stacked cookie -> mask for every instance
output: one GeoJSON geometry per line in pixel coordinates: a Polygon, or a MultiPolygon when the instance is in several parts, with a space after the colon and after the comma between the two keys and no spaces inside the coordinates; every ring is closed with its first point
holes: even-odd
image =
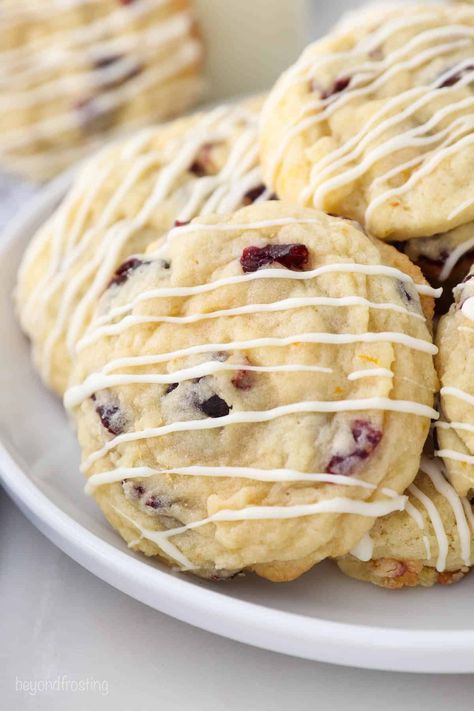
{"type": "Polygon", "coordinates": [[[45,382],[61,394],[78,430],[88,491],[131,548],[213,581],[250,571],[275,582],[294,579],[325,558],[335,558],[345,573],[389,587],[453,582],[464,576],[474,562],[474,520],[470,499],[474,484],[474,383],[471,350],[474,334],[474,275],[471,268],[474,210],[468,166],[474,146],[472,91],[474,10],[466,6],[420,5],[364,10],[314,45],[282,77],[264,100],[218,109],[143,132],[98,154],[83,170],[66,200],[30,244],[20,271],[17,298],[21,324],[32,340],[34,357],[45,382]],[[447,279],[463,281],[437,308],[450,308],[434,326],[434,303],[447,279]]]}
{"type": "Polygon", "coordinates": [[[0,166],[32,180],[48,179],[100,146],[105,138],[127,133],[152,121],[167,119],[182,112],[194,103],[201,89],[200,72],[202,51],[190,0],[75,0],[71,2],[20,0],[3,0],[0,21],[0,65],[2,69],[0,85],[0,166]]]}

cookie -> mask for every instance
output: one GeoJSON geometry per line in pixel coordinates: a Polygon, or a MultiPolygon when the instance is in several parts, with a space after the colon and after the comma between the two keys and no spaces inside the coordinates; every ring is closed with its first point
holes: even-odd
{"type": "Polygon", "coordinates": [[[257,154],[257,123],[260,100],[256,99],[242,106],[227,106],[176,121],[164,126],[146,129],[126,141],[106,148],[88,162],[58,210],[33,239],[24,257],[18,278],[17,303],[22,327],[32,341],[34,359],[45,382],[61,395],[67,384],[75,344],[86,328],[96,300],[105,289],[115,269],[135,252],[139,254],[177,222],[186,222],[199,213],[226,212],[269,196],[262,183],[257,154]]]}
{"type": "Polygon", "coordinates": [[[474,9],[466,5],[446,6],[431,4],[403,5],[386,3],[364,10],[338,26],[327,36],[308,47],[299,60],[279,80],[269,96],[263,111],[261,137],[262,162],[266,182],[284,199],[357,220],[372,234],[383,240],[400,241],[443,233],[474,220],[474,179],[470,168],[474,155],[472,80],[474,76],[474,9]]]}
{"type": "Polygon", "coordinates": [[[422,461],[421,470],[414,483],[408,489],[408,502],[404,510],[379,519],[370,532],[351,553],[338,561],[339,568],[348,576],[390,589],[420,586],[428,587],[438,583],[447,585],[457,582],[467,574],[474,563],[474,516],[472,505],[467,498],[459,496],[444,475],[443,467],[439,460],[426,457],[422,461]]]}
{"type": "Polygon", "coordinates": [[[36,3],[29,0],[4,0],[0,20],[0,63],[2,79],[0,83],[0,166],[32,180],[48,179],[102,145],[105,137],[114,137],[153,122],[175,117],[194,103],[201,91],[202,45],[197,33],[191,2],[187,0],[82,0],[63,3],[47,0],[36,3]]]}
{"type": "Polygon", "coordinates": [[[438,455],[443,458],[452,485],[462,495],[471,494],[474,489],[474,336],[474,265],[464,281],[454,290],[455,302],[448,313],[440,321],[437,331],[437,344],[439,348],[436,364],[441,384],[440,398],[441,419],[434,425],[439,445],[438,455]]]}
{"type": "Polygon", "coordinates": [[[83,454],[82,468],[91,491],[108,519],[133,549],[165,560],[171,565],[217,581],[248,570],[275,581],[294,579],[325,557],[346,554],[372,525],[374,518],[404,506],[402,493],[416,476],[421,450],[429,428],[436,380],[429,323],[433,291],[404,254],[366,235],[357,224],[277,201],[255,204],[225,216],[206,216],[171,230],[164,245],[150,251],[130,267],[120,268],[101,300],[87,332],[78,343],[72,383],[64,400],[76,423],[83,454]]]}
{"type": "Polygon", "coordinates": [[[464,279],[469,271],[474,260],[474,223],[468,223],[442,234],[424,238],[416,238],[403,243],[398,243],[397,247],[403,250],[415,264],[419,266],[428,282],[434,286],[443,288],[443,296],[437,301],[438,313],[444,313],[449,310],[453,300],[452,295],[453,288],[464,279]]]}

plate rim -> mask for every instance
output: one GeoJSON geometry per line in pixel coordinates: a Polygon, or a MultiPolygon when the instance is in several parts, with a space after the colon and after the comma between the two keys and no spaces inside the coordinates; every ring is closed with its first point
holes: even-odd
{"type": "MultiPolygon", "coordinates": [[[[435,673],[474,673],[474,630],[429,630],[354,624],[323,619],[277,609],[229,596],[222,592],[201,587],[184,576],[178,577],[133,558],[90,531],[50,500],[30,478],[1,439],[0,432],[0,479],[9,495],[32,523],[57,546],[78,563],[109,584],[145,604],[181,621],[221,636],[268,650],[311,660],[361,668],[391,671],[435,673]]],[[[24,211],[16,216],[1,233],[0,258],[14,242],[24,237],[24,233],[48,214],[70,185],[73,175],[68,171],[40,190],[24,211]]]]}

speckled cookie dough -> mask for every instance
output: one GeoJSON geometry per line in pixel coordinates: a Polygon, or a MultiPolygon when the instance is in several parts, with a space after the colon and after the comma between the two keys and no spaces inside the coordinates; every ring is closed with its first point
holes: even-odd
{"type": "Polygon", "coordinates": [[[379,519],[371,531],[349,555],[337,561],[340,569],[349,576],[390,589],[420,586],[428,587],[437,583],[447,585],[460,581],[469,571],[474,562],[474,516],[471,504],[467,498],[461,497],[447,481],[442,464],[438,459],[424,457],[419,475],[408,489],[408,502],[404,510],[379,519]]]}
{"type": "Polygon", "coordinates": [[[440,321],[436,338],[439,349],[436,364],[441,384],[441,419],[435,426],[439,449],[438,454],[444,459],[449,478],[457,491],[464,496],[474,491],[474,267],[466,278],[454,291],[455,301],[450,310],[440,321]]]}
{"type": "Polygon", "coordinates": [[[102,145],[106,137],[115,137],[155,121],[165,120],[181,113],[195,102],[201,91],[202,46],[197,31],[191,2],[187,0],[78,0],[64,2],[56,0],[3,0],[0,18],[0,167],[38,181],[48,179],[102,145]]]}
{"type": "Polygon", "coordinates": [[[328,35],[307,48],[300,59],[279,80],[271,92],[263,110],[261,144],[264,177],[283,199],[318,208],[330,213],[358,220],[369,232],[383,240],[405,240],[443,233],[474,220],[474,179],[471,168],[474,158],[474,100],[472,86],[474,75],[474,8],[465,5],[407,4],[381,3],[379,7],[364,9],[339,25],[328,35]]]}
{"type": "Polygon", "coordinates": [[[165,560],[171,565],[218,581],[249,569],[272,581],[295,579],[324,557],[345,555],[372,526],[374,518],[404,507],[403,492],[417,474],[421,450],[429,428],[436,381],[430,325],[433,291],[405,256],[367,235],[354,223],[275,201],[252,205],[229,215],[201,217],[170,231],[165,244],[117,271],[78,347],[72,385],[64,399],[77,425],[87,485],[107,517],[133,549],[165,560]]]}
{"type": "Polygon", "coordinates": [[[126,141],[110,146],[89,161],[58,210],[32,240],[23,260],[18,279],[17,302],[22,327],[32,341],[34,360],[45,382],[61,395],[66,387],[76,342],[86,328],[97,299],[107,286],[116,267],[129,257],[139,254],[177,222],[186,222],[200,213],[227,212],[270,196],[262,184],[257,151],[257,121],[261,100],[255,99],[241,106],[223,106],[212,111],[181,119],[164,126],[146,129],[126,141]]]}

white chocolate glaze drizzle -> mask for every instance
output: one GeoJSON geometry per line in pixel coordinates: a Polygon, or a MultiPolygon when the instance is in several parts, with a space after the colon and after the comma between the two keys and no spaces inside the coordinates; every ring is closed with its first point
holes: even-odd
{"type": "MultiPolygon", "coordinates": [[[[131,302],[111,309],[109,314],[103,317],[96,317],[93,324],[100,325],[132,311],[135,306],[143,302],[157,298],[183,297],[206,293],[222,287],[264,279],[276,279],[300,281],[308,281],[329,274],[359,274],[367,276],[384,276],[412,285],[418,294],[439,298],[443,290],[431,287],[427,284],[419,284],[414,282],[409,275],[395,268],[382,265],[368,265],[342,262],[334,264],[329,264],[310,270],[300,272],[274,268],[263,268],[254,273],[243,274],[217,279],[206,284],[177,287],[163,287],[145,291],[136,296],[131,302]]],[[[374,304],[367,301],[361,301],[359,297],[344,297],[344,301],[332,299],[319,303],[325,305],[371,305],[375,308],[388,308],[418,318],[423,318],[421,314],[417,314],[397,305],[374,304]],[[348,299],[356,299],[358,302],[349,302],[348,299]]],[[[252,223],[244,226],[240,226],[242,230],[258,229],[263,223],[252,223]]],[[[179,235],[183,235],[184,231],[193,232],[192,227],[203,227],[201,225],[193,223],[190,229],[185,226],[179,229],[179,235]]],[[[147,255],[148,258],[159,257],[166,253],[162,249],[155,254],[147,255]]],[[[281,222],[267,221],[268,225],[272,227],[280,226],[281,222]]],[[[173,229],[168,235],[168,240],[178,232],[173,229]]],[[[295,221],[288,221],[284,224],[290,224],[295,221]]],[[[311,222],[318,224],[316,220],[311,222]]],[[[212,230],[217,226],[213,225],[212,230]]]]}
{"type": "Polygon", "coordinates": [[[169,542],[169,538],[176,536],[212,523],[252,520],[288,519],[311,516],[324,513],[341,513],[372,517],[378,517],[397,511],[403,510],[406,503],[406,496],[398,496],[386,501],[358,501],[343,497],[335,497],[331,499],[319,501],[312,504],[287,506],[249,506],[241,510],[222,510],[204,519],[181,526],[170,530],[158,531],[141,526],[136,520],[130,518],[121,510],[114,507],[115,512],[124,518],[140,532],[140,536],[155,543],[171,558],[180,564],[184,570],[191,570],[196,568],[178,549],[169,542]]]}
{"type": "Polygon", "coordinates": [[[86,493],[91,494],[95,492],[98,487],[131,478],[145,478],[158,475],[173,474],[184,476],[207,477],[233,477],[266,482],[319,482],[352,487],[359,487],[375,491],[376,486],[355,477],[322,473],[309,473],[286,469],[272,469],[268,470],[248,467],[204,466],[198,466],[176,467],[172,469],[158,469],[150,467],[122,467],[90,476],[85,486],[86,493]]]}
{"type": "MultiPolygon", "coordinates": [[[[157,467],[126,467],[97,471],[96,464],[112,451],[120,458],[122,445],[181,433],[213,430],[242,425],[267,423],[279,418],[308,414],[375,411],[403,413],[436,420],[439,415],[433,408],[415,401],[380,397],[357,397],[337,400],[300,401],[265,410],[238,410],[217,418],[188,419],[115,435],[83,460],[82,471],[90,475],[87,490],[93,493],[98,487],[128,479],[166,475],[232,477],[271,482],[309,481],[371,490],[373,499],[368,501],[342,496],[336,490],[333,497],[305,505],[271,506],[248,506],[238,510],[224,510],[197,521],[192,521],[173,529],[158,531],[144,527],[125,516],[139,531],[140,536],[156,543],[167,556],[189,569],[190,561],[185,564],[180,551],[173,548],[169,539],[206,525],[234,521],[296,518],[326,513],[355,514],[372,518],[405,508],[407,497],[356,478],[284,469],[266,470],[242,467],[209,467],[195,466],[164,469],[157,467]]],[[[386,343],[432,355],[437,352],[426,329],[425,337],[416,337],[402,331],[350,333],[307,332],[281,337],[266,337],[219,343],[197,343],[173,351],[119,358],[107,362],[99,372],[93,372],[81,383],[69,389],[65,397],[65,405],[70,409],[77,407],[97,391],[134,384],[158,384],[175,383],[229,370],[288,373],[300,371],[329,376],[333,369],[314,364],[250,365],[208,360],[211,354],[270,348],[287,348],[297,344],[324,344],[342,346],[359,343],[386,343]],[[128,372],[132,369],[197,356],[208,356],[203,363],[164,373],[128,372]]],[[[212,318],[230,319],[245,314],[308,307],[317,308],[374,308],[395,312],[406,329],[415,315],[423,321],[422,310],[410,311],[396,303],[402,298],[394,288],[394,303],[375,303],[354,295],[340,298],[317,297],[291,298],[267,304],[251,304],[224,310],[180,316],[153,315],[134,313],[135,306],[151,299],[192,296],[202,294],[223,286],[261,279],[315,279],[324,274],[340,273],[361,274],[369,278],[384,277],[409,283],[419,292],[434,293],[429,286],[415,284],[404,272],[379,264],[329,263],[308,272],[298,272],[287,269],[270,268],[223,278],[208,284],[162,287],[143,292],[130,301],[93,320],[84,336],[77,344],[77,349],[84,349],[103,338],[119,338],[125,329],[144,324],[176,323],[182,325],[212,318]]],[[[170,242],[186,232],[272,230],[296,223],[321,225],[320,220],[283,219],[234,224],[197,222],[171,230],[162,248],[146,259],[167,258],[170,242]]],[[[352,381],[372,377],[397,377],[387,368],[367,368],[346,375],[352,381]]]]}
{"type": "Polygon", "coordinates": [[[472,295],[464,302],[461,308],[462,314],[471,321],[474,322],[474,298],[472,295]]]}
{"type": "MultiPolygon", "coordinates": [[[[474,236],[459,245],[451,252],[442,269],[439,276],[439,280],[442,282],[449,278],[453,270],[458,263],[467,252],[474,248],[474,236]]],[[[474,314],[471,318],[474,320],[474,314]]]]}
{"type": "MultiPolygon", "coordinates": [[[[431,62],[445,57],[445,69],[436,76],[427,77],[422,84],[404,90],[390,98],[385,98],[380,109],[370,116],[358,133],[329,150],[312,164],[308,184],[299,197],[300,202],[324,209],[330,193],[350,188],[353,181],[367,177],[375,164],[386,158],[387,166],[373,183],[365,214],[365,223],[369,230],[373,227],[377,209],[405,194],[446,160],[474,142],[474,98],[459,98],[457,93],[448,104],[445,97],[474,82],[473,56],[450,60],[473,46],[472,8],[452,6],[450,17],[444,26],[436,26],[437,20],[427,4],[426,10],[400,17],[400,13],[391,7],[380,14],[380,24],[369,36],[364,36],[349,50],[312,54],[308,49],[282,78],[268,99],[262,114],[262,125],[271,122],[271,115],[291,90],[307,86],[326,74],[348,78],[347,86],[325,97],[316,87],[308,95],[300,112],[286,128],[267,170],[267,180],[272,187],[276,186],[281,165],[292,143],[298,141],[303,133],[330,120],[337,111],[364,97],[371,102],[380,90],[382,95],[388,82],[405,73],[421,70],[431,62]],[[405,29],[414,35],[400,46],[394,38],[405,29]],[[419,155],[404,162],[398,155],[414,149],[419,150],[419,155]],[[390,180],[396,177],[403,183],[391,188],[390,180]],[[442,84],[459,73],[456,83],[442,84]],[[386,53],[379,58],[375,56],[382,45],[386,53]],[[440,96],[444,102],[439,106],[440,96]]],[[[462,200],[449,214],[449,219],[459,225],[468,221],[467,213],[472,211],[474,200],[462,200]]],[[[347,35],[354,31],[347,22],[334,29],[335,36],[340,36],[342,46],[348,45],[347,35]]]]}
{"type": "Polygon", "coordinates": [[[332,413],[350,411],[370,410],[370,409],[414,414],[423,417],[434,419],[438,418],[438,413],[432,408],[413,401],[395,400],[379,397],[350,400],[328,401],[303,401],[289,405],[285,405],[264,411],[240,411],[216,419],[210,418],[178,422],[134,432],[129,432],[115,436],[101,448],[87,457],[83,463],[81,469],[84,473],[88,472],[93,463],[122,443],[160,437],[179,432],[214,429],[229,425],[267,422],[280,417],[301,413],[332,413]]]}
{"type": "Polygon", "coordinates": [[[367,533],[350,552],[352,556],[356,557],[359,561],[366,562],[371,560],[373,554],[374,548],[374,542],[369,533],[367,533]]]}
{"type": "MultiPolygon", "coordinates": [[[[248,192],[261,187],[263,191],[254,202],[266,199],[269,194],[264,190],[258,165],[257,142],[257,113],[239,106],[223,106],[205,114],[183,134],[170,156],[147,150],[156,130],[147,129],[123,145],[117,161],[135,160],[134,166],[112,194],[92,227],[85,228],[85,221],[97,197],[113,171],[114,165],[107,149],[88,164],[54,219],[54,231],[48,268],[21,309],[22,320],[27,324],[37,322],[43,312],[56,309],[56,317],[41,353],[40,367],[45,379],[49,379],[53,362],[53,350],[61,337],[65,337],[71,356],[75,351],[76,343],[83,334],[94,301],[106,287],[114,268],[131,253],[127,246],[139,230],[146,227],[158,207],[166,200],[176,199],[178,221],[189,220],[197,214],[232,211],[243,205],[248,192]],[[227,141],[231,144],[228,160],[217,174],[197,178],[188,171],[200,148],[209,143],[227,141]],[[156,176],[149,194],[144,197],[143,206],[134,218],[119,221],[121,201],[134,189],[144,172],[155,168],[156,176]],[[81,258],[94,244],[95,239],[97,243],[90,260],[78,270],[81,258]],[[52,302],[61,293],[61,305],[58,309],[52,302]],[[185,202],[182,196],[183,184],[187,190],[185,202]],[[232,138],[236,132],[241,136],[234,142],[232,138]]],[[[20,281],[24,279],[47,240],[51,240],[51,234],[46,230],[29,248],[20,271],[20,281]]],[[[163,236],[156,232],[154,239],[163,236]]]]}
{"type": "MultiPolygon", "coordinates": [[[[471,504],[467,498],[459,496],[445,476],[443,464],[440,459],[422,456],[420,471],[429,477],[434,488],[448,502],[455,517],[460,554],[464,564],[469,567],[472,565],[472,548],[474,536],[474,516],[471,504]]],[[[450,543],[443,522],[443,518],[434,500],[414,483],[408,488],[407,493],[419,502],[426,511],[430,520],[436,541],[437,550],[436,571],[441,572],[446,571],[450,543]]],[[[416,524],[421,531],[425,530],[425,521],[421,512],[409,499],[404,508],[405,512],[416,524]]],[[[422,538],[427,561],[432,560],[432,550],[429,536],[423,534],[422,538]]],[[[351,554],[363,561],[367,561],[372,558],[362,557],[351,550],[351,554]]]]}

